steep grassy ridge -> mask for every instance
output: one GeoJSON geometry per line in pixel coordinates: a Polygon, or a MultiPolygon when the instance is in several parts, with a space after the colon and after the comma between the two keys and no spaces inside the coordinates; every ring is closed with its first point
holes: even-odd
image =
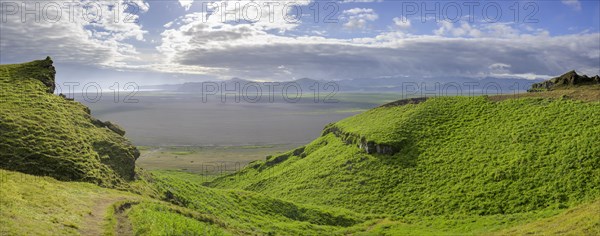
{"type": "Polygon", "coordinates": [[[431,99],[421,104],[378,108],[341,121],[333,125],[343,134],[378,144],[390,145],[399,151],[393,155],[368,154],[355,144],[348,144],[331,132],[301,149],[251,165],[237,174],[218,179],[208,185],[223,188],[237,188],[254,191],[300,203],[341,207],[364,213],[379,213],[399,216],[468,215],[489,215],[530,212],[545,209],[562,209],[593,200],[600,197],[600,132],[600,103],[568,100],[522,99],[493,102],[484,97],[446,97],[431,99]]]}
{"type": "Polygon", "coordinates": [[[46,60],[36,61],[28,63],[11,65],[0,65],[0,168],[38,175],[51,176],[60,180],[79,180],[96,183],[105,186],[122,186],[126,181],[134,179],[134,163],[139,154],[137,150],[130,142],[115,131],[114,125],[110,126],[91,117],[88,108],[77,102],[68,100],[53,94],[54,88],[54,68],[51,61],[48,57],[46,60]]]}

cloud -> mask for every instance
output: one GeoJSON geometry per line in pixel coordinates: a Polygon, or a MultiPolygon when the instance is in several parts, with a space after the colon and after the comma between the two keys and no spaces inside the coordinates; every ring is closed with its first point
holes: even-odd
{"type": "Polygon", "coordinates": [[[449,35],[457,37],[469,36],[470,37],[479,37],[483,34],[482,33],[479,29],[475,28],[472,26],[467,22],[462,22],[457,28],[454,23],[447,21],[441,21],[437,24],[441,27],[434,31],[435,34],[441,36],[449,35]]]}
{"type": "MultiPolygon", "coordinates": [[[[169,59],[169,64],[186,66],[188,69],[200,71],[215,70],[223,77],[238,77],[261,80],[286,80],[305,77],[327,79],[340,79],[404,75],[415,76],[471,76],[478,77],[494,75],[513,76],[528,78],[542,77],[546,75],[556,75],[572,69],[591,74],[600,74],[600,51],[597,47],[597,43],[600,39],[600,34],[582,34],[552,37],[547,34],[536,34],[522,33],[508,25],[490,25],[475,27],[471,25],[446,25],[443,34],[419,36],[388,32],[372,37],[344,39],[328,38],[313,36],[291,36],[271,34],[264,30],[243,24],[214,26],[195,21],[189,21],[176,28],[166,30],[162,35],[162,43],[158,50],[169,59]],[[514,32],[508,37],[496,37],[500,32],[514,32]],[[453,37],[444,37],[448,33],[453,37]]],[[[371,12],[367,10],[352,10],[356,13],[371,12]]]]}
{"type": "Polygon", "coordinates": [[[578,11],[581,10],[581,2],[578,0],[561,0],[562,3],[572,8],[573,9],[578,11]]]}
{"type": "MultiPolygon", "coordinates": [[[[187,22],[192,21],[198,21],[207,24],[213,25],[234,24],[244,24],[264,30],[277,30],[280,32],[288,31],[297,28],[302,21],[295,15],[299,7],[311,5],[312,0],[295,0],[283,2],[271,1],[237,0],[224,0],[222,1],[206,1],[200,2],[203,4],[202,11],[188,14],[179,18],[177,21],[182,19],[187,22]]],[[[170,27],[175,22],[169,22],[163,26],[170,27]]],[[[190,4],[187,0],[180,0],[190,4]]]]}
{"type": "MultiPolygon", "coordinates": [[[[252,12],[263,14],[261,20],[236,22],[224,20],[219,12],[192,12],[166,24],[157,26],[160,33],[157,38],[148,38],[159,43],[155,48],[141,48],[140,44],[147,38],[148,32],[139,23],[114,23],[115,19],[106,14],[107,18],[96,21],[21,23],[19,15],[14,18],[8,14],[9,23],[1,23],[0,47],[3,62],[14,62],[36,59],[51,55],[58,61],[137,71],[211,76],[215,75],[225,78],[237,77],[260,80],[286,80],[305,77],[324,79],[366,78],[403,75],[408,76],[472,76],[476,77],[496,75],[532,78],[541,75],[557,75],[572,69],[589,74],[600,74],[600,33],[584,33],[552,37],[546,30],[522,27],[513,23],[478,24],[443,22],[429,35],[412,35],[406,32],[411,26],[410,20],[395,17],[389,32],[373,32],[363,37],[329,38],[319,35],[331,35],[326,32],[317,34],[314,27],[307,27],[301,22],[291,22],[279,14],[270,19],[267,9],[262,8],[252,12]]],[[[351,8],[342,13],[347,28],[366,29],[380,16],[371,8],[351,8]]],[[[253,1],[242,1],[240,5],[230,4],[228,9],[242,15],[244,5],[253,1]]],[[[147,3],[137,1],[141,6],[140,14],[148,10],[147,3]]],[[[302,6],[307,6],[311,1],[295,1],[302,6]]],[[[277,13],[285,10],[282,5],[274,8],[277,13]]],[[[110,9],[110,5],[102,5],[103,8],[110,9]]],[[[227,0],[216,4],[227,4],[227,0]]]]}
{"type": "Polygon", "coordinates": [[[524,27],[511,22],[486,23],[482,24],[470,24],[467,22],[454,23],[447,21],[441,21],[437,23],[439,27],[432,32],[437,36],[456,37],[467,37],[476,38],[480,37],[497,38],[516,38],[527,35],[549,35],[548,30],[534,28],[530,26],[524,27]]]}
{"type": "MultiPolygon", "coordinates": [[[[72,6],[72,18],[64,13],[56,20],[48,20],[57,16],[57,12],[45,13],[55,15],[45,15],[47,19],[36,22],[33,15],[29,18],[21,19],[21,14],[16,14],[10,9],[4,7],[0,10],[6,21],[0,24],[0,47],[3,62],[13,62],[43,58],[49,55],[59,62],[118,67],[132,61],[139,60],[137,50],[129,41],[143,41],[146,33],[139,24],[135,23],[139,16],[130,12],[135,10],[138,15],[148,11],[149,5],[142,1],[132,1],[128,0],[115,3],[106,1],[94,2],[82,2],[78,5],[72,6]],[[85,11],[84,7],[92,6],[95,11],[85,11]]],[[[58,4],[54,2],[44,2],[40,7],[47,7],[45,4],[58,4]]]]}
{"type": "Polygon", "coordinates": [[[188,11],[191,7],[194,1],[192,0],[178,0],[178,1],[183,8],[185,8],[186,11],[188,11]]]}
{"type": "Polygon", "coordinates": [[[367,25],[367,22],[371,22],[377,20],[379,17],[377,13],[373,9],[365,8],[355,8],[343,11],[342,15],[342,19],[348,20],[343,26],[349,29],[365,29],[367,25]]]}
{"type": "Polygon", "coordinates": [[[394,19],[393,17],[394,26],[400,29],[407,29],[411,27],[411,21],[405,17],[395,17],[394,19]]]}
{"type": "Polygon", "coordinates": [[[491,73],[494,74],[503,74],[510,73],[510,68],[513,67],[509,64],[501,63],[493,63],[495,64],[491,64],[488,68],[489,68],[491,73]]]}

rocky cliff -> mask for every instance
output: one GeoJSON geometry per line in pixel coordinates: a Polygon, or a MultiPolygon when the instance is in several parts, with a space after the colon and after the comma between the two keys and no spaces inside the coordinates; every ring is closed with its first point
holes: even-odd
{"type": "Polygon", "coordinates": [[[49,57],[45,59],[22,64],[0,65],[0,168],[37,175],[50,176],[60,180],[93,182],[102,186],[113,187],[125,186],[128,181],[134,179],[135,161],[139,156],[139,151],[124,136],[124,130],[111,122],[102,122],[91,116],[89,108],[79,103],[53,94],[55,86],[54,76],[56,72],[52,61],[49,57]]]}
{"type": "Polygon", "coordinates": [[[373,141],[368,140],[364,137],[349,132],[345,132],[334,124],[329,124],[324,130],[322,136],[324,136],[331,133],[342,140],[345,144],[350,145],[355,145],[369,154],[374,154],[393,155],[398,152],[400,148],[399,145],[380,144],[373,141]]]}

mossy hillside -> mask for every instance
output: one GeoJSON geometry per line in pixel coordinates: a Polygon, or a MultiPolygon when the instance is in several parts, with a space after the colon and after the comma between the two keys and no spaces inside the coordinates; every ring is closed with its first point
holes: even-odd
{"type": "Polygon", "coordinates": [[[55,72],[51,59],[44,60],[21,64],[7,65],[0,65],[0,168],[38,175],[50,176],[62,180],[78,180],[96,183],[105,186],[122,186],[134,177],[134,163],[139,154],[137,150],[127,139],[115,132],[105,127],[94,125],[95,119],[90,116],[88,108],[77,102],[68,100],[53,94],[54,76],[55,72]]]}
{"type": "Polygon", "coordinates": [[[50,57],[48,57],[44,60],[39,60],[26,63],[18,64],[4,65],[0,65],[0,77],[4,77],[6,79],[20,80],[23,79],[34,79],[40,81],[45,86],[45,90],[49,93],[53,93],[55,89],[55,77],[56,71],[52,61],[50,57]]]}
{"type": "Polygon", "coordinates": [[[239,190],[230,190],[212,189],[201,185],[203,177],[187,173],[170,171],[154,171],[151,180],[147,181],[161,193],[162,199],[197,212],[214,216],[214,222],[221,222],[228,231],[237,235],[266,235],[270,234],[287,235],[313,235],[317,234],[338,235],[364,230],[369,222],[373,220],[373,216],[359,214],[340,208],[301,205],[256,193],[239,190]]]}
{"type": "Polygon", "coordinates": [[[584,102],[565,99],[543,99],[539,98],[515,99],[494,102],[485,97],[444,97],[430,99],[420,104],[377,108],[333,124],[341,130],[373,142],[394,145],[399,151],[393,155],[372,155],[355,145],[346,143],[332,133],[326,134],[305,147],[298,155],[284,154],[285,158],[273,157],[266,161],[253,163],[239,173],[218,179],[208,185],[223,188],[238,188],[254,191],[300,203],[340,207],[363,213],[378,213],[398,216],[487,215],[531,212],[546,209],[563,209],[597,199],[600,195],[600,125],[597,121],[600,116],[600,102],[584,102]]]}

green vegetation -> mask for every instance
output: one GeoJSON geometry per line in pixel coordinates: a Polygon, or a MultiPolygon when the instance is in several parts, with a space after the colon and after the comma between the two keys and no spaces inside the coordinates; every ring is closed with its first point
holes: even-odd
{"type": "Polygon", "coordinates": [[[95,209],[98,203],[108,200],[123,198],[138,198],[138,196],[130,193],[103,188],[89,183],[62,182],[49,177],[39,177],[0,169],[0,235],[71,235],[89,231],[87,227],[94,224],[102,224],[102,222],[89,222],[87,219],[93,216],[98,216],[106,211],[106,208],[95,209]]]}
{"type": "Polygon", "coordinates": [[[600,85],[590,85],[586,86],[575,86],[558,88],[551,91],[541,92],[523,93],[507,95],[502,95],[490,97],[491,100],[495,101],[499,101],[508,99],[527,98],[550,98],[559,99],[557,98],[566,99],[570,99],[584,101],[600,101],[600,85]]]}
{"type": "MultiPolygon", "coordinates": [[[[442,219],[460,216],[497,216],[542,211],[557,211],[600,198],[600,135],[600,127],[594,117],[600,117],[600,103],[576,101],[567,99],[517,99],[494,102],[485,97],[446,97],[431,99],[421,104],[378,108],[333,124],[343,136],[389,146],[399,150],[395,155],[368,154],[352,142],[345,142],[333,133],[326,134],[305,147],[264,161],[255,162],[236,174],[220,178],[207,185],[215,187],[242,189],[280,197],[286,200],[306,204],[341,207],[362,213],[373,213],[394,216],[438,216],[442,219]]],[[[524,217],[531,220],[542,216],[524,217]]]]}
{"type": "Polygon", "coordinates": [[[151,203],[143,203],[132,206],[132,208],[128,214],[133,226],[133,230],[136,235],[218,235],[230,235],[223,230],[223,229],[204,222],[200,219],[184,215],[163,204],[151,203]]]}
{"type": "Polygon", "coordinates": [[[593,234],[598,231],[598,201],[569,210],[551,210],[527,213],[485,216],[408,216],[402,217],[366,216],[345,210],[326,207],[306,207],[249,192],[236,190],[232,191],[207,188],[196,184],[201,180],[199,176],[178,172],[159,172],[141,175],[157,179],[138,180],[156,191],[168,189],[172,194],[171,203],[157,200],[166,196],[167,191],[156,195],[154,199],[130,193],[102,188],[88,183],[63,182],[47,177],[38,177],[16,172],[0,170],[0,207],[0,233],[4,235],[120,235],[172,235],[195,234],[220,235],[275,234],[279,235],[300,234],[319,234],[338,235],[345,234],[370,235],[479,234],[496,233],[501,235],[514,234],[563,232],[569,234],[593,234]],[[549,225],[557,226],[550,229],[549,225]]]}
{"type": "Polygon", "coordinates": [[[54,70],[52,62],[49,58],[45,60],[15,65],[0,65],[0,167],[4,169],[13,170],[36,175],[50,176],[62,180],[77,180],[95,183],[105,186],[124,186],[127,180],[133,179],[135,159],[139,156],[139,152],[128,140],[108,128],[98,127],[93,123],[98,121],[90,116],[88,108],[76,102],[51,94],[54,89],[54,70]]]}
{"type": "Polygon", "coordinates": [[[353,226],[365,221],[365,217],[347,210],[332,208],[325,208],[299,205],[289,202],[251,192],[236,190],[226,190],[212,189],[201,185],[203,179],[199,176],[182,172],[164,171],[162,172],[154,172],[152,183],[158,190],[163,199],[195,211],[210,215],[213,222],[220,222],[226,226],[231,233],[238,234],[269,234],[273,233],[284,234],[300,234],[304,233],[337,234],[353,229],[353,226]]]}
{"type": "Polygon", "coordinates": [[[505,96],[489,97],[452,97],[432,98],[417,104],[383,106],[327,126],[322,136],[305,146],[267,157],[264,161],[249,161],[264,158],[243,155],[248,152],[281,150],[280,146],[214,147],[142,147],[141,165],[157,169],[149,172],[133,165],[139,153],[123,136],[124,130],[109,122],[102,122],[91,117],[88,109],[80,104],[52,94],[54,70],[50,59],[18,65],[0,66],[0,235],[328,235],[436,235],[575,234],[600,235],[600,132],[600,99],[596,98],[600,88],[596,86],[567,90],[536,93],[527,98],[511,99],[505,96]],[[250,164],[246,168],[229,175],[207,178],[206,174],[216,174],[205,169],[205,163],[222,163],[224,158],[250,164]],[[575,94],[584,101],[569,99],[575,94]],[[91,182],[61,182],[65,180],[91,182]]]}
{"type": "Polygon", "coordinates": [[[585,204],[566,211],[556,216],[545,219],[514,227],[494,233],[496,235],[560,235],[600,235],[600,200],[589,204],[585,204]]]}

